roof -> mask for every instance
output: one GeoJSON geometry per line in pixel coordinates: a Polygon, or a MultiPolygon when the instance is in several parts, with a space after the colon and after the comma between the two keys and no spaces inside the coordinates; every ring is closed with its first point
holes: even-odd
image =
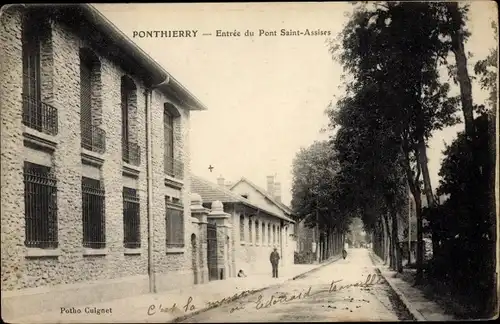
{"type": "Polygon", "coordinates": [[[243,197],[217,184],[198,176],[192,175],[191,178],[191,192],[199,194],[204,202],[220,201],[223,203],[240,203],[247,206],[266,213],[277,218],[285,220],[289,222],[295,223],[293,220],[285,216],[281,216],[274,213],[268,210],[264,207],[251,202],[243,197]]]}
{"type": "Polygon", "coordinates": [[[81,32],[84,32],[87,40],[94,46],[101,49],[109,58],[115,62],[121,62],[121,64],[127,72],[132,72],[142,78],[148,86],[156,88],[169,96],[173,96],[183,104],[188,110],[207,110],[206,106],[190,92],[177,80],[138,46],[127,36],[93,6],[89,4],[64,4],[44,5],[31,4],[23,6],[34,8],[38,11],[45,13],[46,16],[63,22],[81,32]]]}
{"type": "Polygon", "coordinates": [[[278,201],[271,196],[267,191],[260,187],[256,185],[245,177],[243,177],[231,186],[230,190],[237,186],[238,184],[242,182],[246,182],[248,184],[269,200],[274,204],[284,211],[285,213],[290,214],[294,214],[293,210],[284,204],[278,201]]]}

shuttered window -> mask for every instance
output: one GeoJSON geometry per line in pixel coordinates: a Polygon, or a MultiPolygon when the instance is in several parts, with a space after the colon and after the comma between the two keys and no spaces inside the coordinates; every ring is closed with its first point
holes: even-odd
{"type": "Polygon", "coordinates": [[[89,60],[84,57],[81,57],[80,66],[80,109],[81,113],[80,117],[82,144],[83,147],[90,150],[92,149],[92,131],[91,127],[92,121],[92,84],[91,80],[92,68],[92,64],[89,60]]]}
{"type": "Polygon", "coordinates": [[[165,109],[164,112],[164,134],[165,152],[165,156],[172,159],[173,157],[173,147],[174,143],[173,134],[173,118],[171,114],[165,109]]]}
{"type": "Polygon", "coordinates": [[[244,217],[242,214],[240,217],[239,229],[240,227],[240,241],[243,242],[245,241],[245,234],[244,227],[245,229],[244,222],[244,217]]]}
{"type": "Polygon", "coordinates": [[[265,225],[263,221],[262,224],[262,244],[265,244],[265,225]]]}
{"type": "Polygon", "coordinates": [[[124,248],[140,248],[141,244],[140,225],[140,200],[136,189],[123,187],[123,214],[124,236],[124,248]]]}
{"type": "Polygon", "coordinates": [[[248,223],[249,231],[249,237],[248,242],[252,243],[253,242],[252,225],[253,227],[252,221],[250,218],[248,223]]]}
{"type": "Polygon", "coordinates": [[[31,15],[26,15],[23,22],[22,45],[23,75],[23,118],[25,123],[29,126],[40,131],[42,126],[41,88],[40,57],[40,40],[41,38],[40,31],[37,27],[36,18],[31,15]]]}
{"type": "Polygon", "coordinates": [[[122,142],[124,146],[128,148],[129,138],[129,112],[130,96],[131,88],[122,77],[121,91],[121,95],[122,127],[122,142]]]}
{"type": "Polygon", "coordinates": [[[260,231],[259,224],[258,220],[255,221],[255,226],[256,240],[256,244],[258,244],[260,239],[260,236],[259,229],[260,231]]]}
{"type": "Polygon", "coordinates": [[[167,248],[180,248],[184,247],[184,213],[183,206],[180,201],[172,200],[167,196],[165,197],[166,211],[166,244],[167,248]]]}

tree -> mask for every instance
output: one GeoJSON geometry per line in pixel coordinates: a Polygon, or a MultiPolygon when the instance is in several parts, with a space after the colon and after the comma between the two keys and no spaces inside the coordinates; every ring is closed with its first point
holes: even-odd
{"type": "MultiPolygon", "coordinates": [[[[417,217],[419,221],[417,262],[419,279],[422,274],[422,226],[419,176],[423,176],[425,193],[430,204],[434,202],[427,164],[426,143],[433,131],[456,123],[458,119],[453,117],[456,107],[456,98],[448,98],[449,85],[439,83],[437,67],[439,60],[446,54],[449,48],[440,38],[440,17],[442,6],[432,3],[390,3],[379,5],[374,9],[364,6],[356,10],[341,35],[342,49],[338,59],[354,80],[347,85],[348,92],[355,93],[372,89],[371,99],[360,103],[365,114],[372,113],[365,125],[383,125],[384,132],[389,135],[384,139],[389,143],[384,146],[396,151],[390,157],[402,166],[417,204],[417,217]]],[[[355,129],[350,136],[359,136],[355,129]]],[[[338,47],[332,46],[332,51],[334,55],[338,47]]]]}
{"type": "Polygon", "coordinates": [[[307,148],[302,148],[296,155],[293,161],[292,207],[297,214],[299,220],[312,213],[316,213],[317,217],[309,217],[307,224],[310,226],[319,226],[320,230],[331,230],[335,228],[341,232],[346,231],[349,223],[348,215],[336,213],[338,209],[335,205],[335,197],[337,181],[336,176],[338,169],[336,154],[331,145],[328,141],[317,141],[307,148]]]}
{"type": "Polygon", "coordinates": [[[495,245],[496,241],[494,209],[494,184],[490,176],[494,173],[494,162],[491,158],[490,134],[488,130],[490,121],[487,114],[484,113],[475,119],[475,132],[477,136],[477,145],[479,153],[474,160],[468,152],[467,136],[464,132],[459,133],[456,139],[444,151],[445,156],[440,171],[441,180],[438,189],[438,194],[446,194],[449,198],[442,208],[434,211],[439,221],[436,225],[445,239],[445,249],[440,257],[443,261],[436,266],[442,271],[440,279],[445,274],[451,277],[450,281],[457,283],[461,291],[473,296],[479,307],[485,312],[490,312],[495,293],[495,245]],[[480,179],[471,179],[475,176],[470,170],[477,167],[482,171],[480,179]],[[488,210],[491,216],[478,214],[478,205],[482,211],[488,210]],[[480,185],[473,187],[469,185],[473,181],[480,185]]]}

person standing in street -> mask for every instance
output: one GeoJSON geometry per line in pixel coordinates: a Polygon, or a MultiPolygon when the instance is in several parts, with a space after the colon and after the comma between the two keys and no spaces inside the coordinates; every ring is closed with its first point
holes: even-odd
{"type": "Polygon", "coordinates": [[[270,260],[272,267],[272,272],[273,278],[278,278],[278,265],[280,258],[280,256],[278,252],[276,246],[273,251],[270,255],[270,260]]]}

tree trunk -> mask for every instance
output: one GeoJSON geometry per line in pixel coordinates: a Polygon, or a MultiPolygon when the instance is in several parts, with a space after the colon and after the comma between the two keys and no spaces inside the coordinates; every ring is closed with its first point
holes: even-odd
{"type": "Polygon", "coordinates": [[[391,207],[392,229],[392,234],[394,245],[395,267],[396,270],[401,273],[403,272],[402,259],[402,253],[399,240],[399,233],[398,214],[394,206],[392,209],[391,207]]]}
{"type": "MultiPolygon", "coordinates": [[[[424,184],[424,190],[429,208],[433,209],[436,207],[436,203],[434,197],[428,167],[428,161],[426,151],[426,147],[425,142],[422,136],[419,140],[419,147],[418,162],[422,171],[422,173],[424,184]]],[[[433,255],[437,255],[438,244],[439,240],[438,234],[436,231],[432,231],[432,243],[433,255]]],[[[432,219],[427,221],[433,221],[432,219]]]]}
{"type": "Polygon", "coordinates": [[[460,27],[462,19],[461,14],[459,11],[458,2],[448,2],[447,7],[452,20],[452,24],[457,27],[451,33],[452,47],[455,57],[457,68],[457,77],[460,89],[461,97],[461,101],[465,125],[465,133],[469,143],[471,143],[474,138],[475,133],[473,111],[472,90],[471,81],[468,73],[467,64],[467,59],[464,47],[464,38],[463,31],[460,27]]]}
{"type": "MultiPolygon", "coordinates": [[[[411,167],[409,155],[411,149],[405,139],[403,139],[403,144],[401,149],[405,157],[405,161],[404,168],[407,175],[407,179],[410,190],[414,198],[415,202],[415,206],[417,225],[417,240],[416,263],[417,272],[416,273],[416,284],[422,283],[423,275],[423,235],[422,216],[422,212],[421,193],[419,183],[420,174],[420,170],[417,162],[417,173],[418,174],[414,175],[411,167]]],[[[418,155],[418,151],[411,150],[416,154],[418,155]]]]}
{"type": "Polygon", "coordinates": [[[386,261],[388,258],[390,268],[393,269],[394,265],[393,243],[393,241],[391,235],[390,224],[387,213],[385,211],[383,214],[384,225],[385,231],[384,235],[386,239],[386,253],[385,257],[386,261]]]}
{"type": "Polygon", "coordinates": [[[417,269],[416,278],[416,284],[421,284],[423,277],[423,260],[424,256],[423,251],[424,250],[423,239],[422,213],[421,200],[419,190],[418,192],[418,196],[419,197],[415,196],[416,207],[417,229],[417,248],[416,259],[417,257],[416,264],[417,269]]]}

